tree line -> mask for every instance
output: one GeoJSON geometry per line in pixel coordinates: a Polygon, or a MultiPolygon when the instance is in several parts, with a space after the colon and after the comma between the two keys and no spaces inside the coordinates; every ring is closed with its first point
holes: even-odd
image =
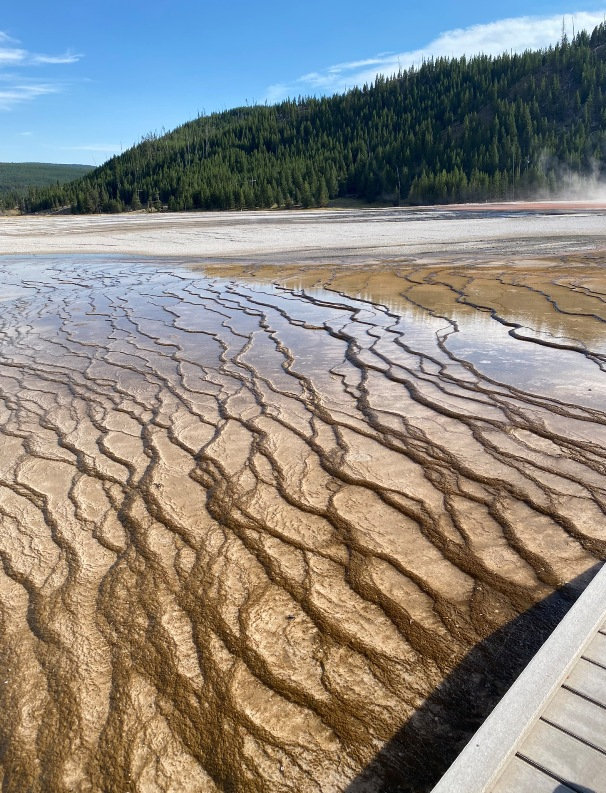
{"type": "Polygon", "coordinates": [[[73,164],[62,164],[31,162],[17,163],[2,163],[0,165],[0,198],[6,206],[11,208],[17,205],[31,187],[40,187],[53,186],[74,180],[93,170],[92,166],[73,164]]]}
{"type": "Polygon", "coordinates": [[[113,212],[142,209],[175,210],[326,206],[331,198],[351,196],[370,201],[416,204],[509,199],[557,193],[563,167],[578,175],[602,176],[606,137],[606,23],[589,34],[584,32],[541,51],[455,59],[437,58],[390,78],[378,77],[374,83],[332,97],[291,99],[274,105],[244,107],[199,117],[164,135],[148,134],[138,144],[73,183],[33,189],[19,201],[23,212],[37,212],[69,207],[76,213],[113,212]]]}

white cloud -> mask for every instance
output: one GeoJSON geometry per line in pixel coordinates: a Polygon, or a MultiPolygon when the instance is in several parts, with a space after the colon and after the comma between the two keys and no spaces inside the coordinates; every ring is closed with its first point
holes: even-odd
{"type": "Polygon", "coordinates": [[[285,83],[277,83],[269,86],[266,90],[264,99],[267,103],[272,104],[277,102],[289,95],[291,87],[285,83]]]}
{"type": "Polygon", "coordinates": [[[57,55],[51,55],[31,52],[21,47],[19,42],[0,30],[0,79],[3,84],[0,88],[0,110],[11,110],[20,104],[34,99],[41,96],[61,92],[64,88],[64,84],[45,76],[45,80],[35,80],[24,77],[22,71],[27,67],[37,67],[41,69],[58,65],[72,64],[78,61],[83,56],[70,51],[57,55]],[[1,71],[8,66],[14,72],[8,73],[1,71]]]}
{"type": "MultiPolygon", "coordinates": [[[[384,53],[371,57],[333,65],[301,76],[292,83],[278,83],[269,87],[265,95],[268,102],[275,102],[288,96],[303,94],[341,92],[348,88],[373,82],[378,75],[389,76],[413,66],[418,66],[430,58],[470,56],[478,54],[497,55],[511,51],[518,53],[531,49],[540,49],[556,43],[562,36],[562,14],[547,16],[528,16],[498,20],[494,22],[446,31],[421,48],[397,53],[384,53]]],[[[564,16],[568,37],[572,36],[573,25],[575,33],[584,30],[590,31],[604,20],[606,10],[598,12],[578,12],[564,16]]]]}
{"type": "Polygon", "coordinates": [[[17,48],[7,47],[0,46],[0,67],[6,65],[12,66],[23,63],[27,57],[27,53],[25,50],[17,48]]]}
{"type": "Polygon", "coordinates": [[[16,83],[7,87],[0,86],[0,110],[11,110],[17,105],[23,102],[29,101],[41,96],[57,93],[61,90],[60,86],[46,83],[16,83]]]}
{"type": "Polygon", "coordinates": [[[64,54],[56,56],[42,55],[31,55],[28,62],[33,65],[55,64],[70,64],[78,62],[82,58],[82,54],[70,53],[69,51],[64,54]]]}

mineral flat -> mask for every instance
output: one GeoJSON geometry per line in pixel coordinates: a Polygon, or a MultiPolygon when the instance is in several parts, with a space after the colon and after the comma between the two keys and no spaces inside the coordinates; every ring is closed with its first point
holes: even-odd
{"type": "Polygon", "coordinates": [[[362,262],[336,250],[322,262],[265,255],[163,258],[88,252],[0,257],[0,773],[5,791],[343,791],[428,790],[580,592],[606,550],[606,272],[599,247],[568,233],[540,248],[488,241],[448,255],[435,251],[362,262]]]}

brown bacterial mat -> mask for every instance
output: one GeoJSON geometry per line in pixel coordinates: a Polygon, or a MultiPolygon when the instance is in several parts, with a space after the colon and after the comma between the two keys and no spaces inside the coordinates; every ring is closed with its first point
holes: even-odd
{"type": "Polygon", "coordinates": [[[388,266],[214,266],[108,256],[3,257],[0,262],[0,774],[3,791],[91,791],[375,792],[428,790],[583,586],[583,575],[605,556],[606,452],[606,271],[598,254],[502,261],[487,258],[393,262],[388,266]]]}

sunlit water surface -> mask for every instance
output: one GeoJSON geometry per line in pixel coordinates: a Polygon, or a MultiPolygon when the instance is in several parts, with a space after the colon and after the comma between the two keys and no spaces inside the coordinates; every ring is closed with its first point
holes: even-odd
{"type": "MultiPolygon", "coordinates": [[[[477,657],[461,713],[438,700],[416,723],[414,742],[401,729],[473,647],[594,565],[606,552],[604,517],[606,478],[606,276],[600,261],[590,259],[524,263],[422,262],[382,267],[222,267],[166,260],[66,256],[0,259],[0,655],[3,675],[0,696],[3,789],[10,791],[378,791],[395,779],[401,790],[426,790],[504,689],[498,671],[522,662],[523,648],[505,645],[477,657]],[[362,770],[383,749],[371,773],[362,770]]],[[[552,615],[538,614],[531,629],[543,636],[576,592],[574,585],[558,594],[552,615]]]]}

